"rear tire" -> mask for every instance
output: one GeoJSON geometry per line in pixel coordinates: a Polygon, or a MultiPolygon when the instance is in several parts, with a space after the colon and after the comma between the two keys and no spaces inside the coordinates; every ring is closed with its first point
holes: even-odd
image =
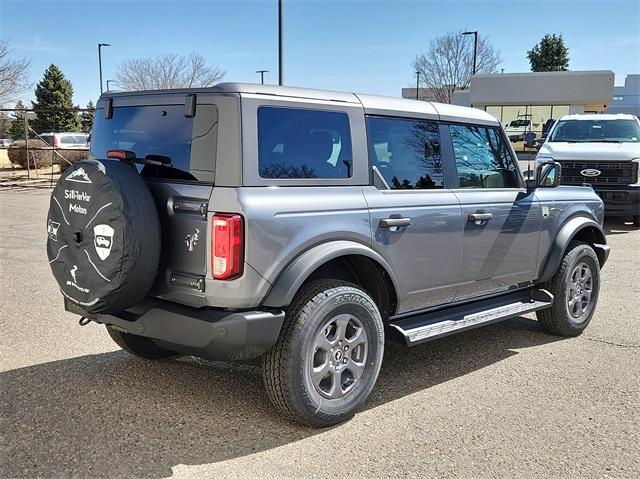
{"type": "Polygon", "coordinates": [[[353,416],[366,400],[374,386],[380,370],[384,349],[384,332],[382,319],[375,303],[366,293],[353,284],[335,280],[318,280],[305,285],[294,299],[287,311],[285,321],[276,344],[263,356],[263,377],[266,389],[273,404],[287,417],[302,424],[315,427],[324,427],[334,425],[353,416]]]}
{"type": "Polygon", "coordinates": [[[121,331],[107,324],[106,328],[113,341],[125,351],[133,355],[146,359],[165,359],[179,356],[178,353],[168,350],[159,346],[152,340],[148,338],[121,331]]]}
{"type": "Polygon", "coordinates": [[[569,246],[556,273],[550,281],[539,286],[554,294],[554,302],[552,307],[536,313],[538,319],[545,329],[552,334],[567,337],[574,337],[580,335],[588,325],[595,311],[599,294],[600,280],[600,270],[599,263],[596,253],[590,245],[574,241],[569,246]]]}

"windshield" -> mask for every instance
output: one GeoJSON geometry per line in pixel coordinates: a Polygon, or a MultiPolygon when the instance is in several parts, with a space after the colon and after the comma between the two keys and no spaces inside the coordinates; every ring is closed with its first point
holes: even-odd
{"type": "Polygon", "coordinates": [[[530,122],[530,120],[513,120],[509,125],[509,127],[524,127],[529,126],[530,122]]]}
{"type": "Polygon", "coordinates": [[[607,119],[605,120],[560,120],[554,129],[549,141],[556,142],[640,142],[640,125],[637,121],[630,119],[617,119],[615,120],[607,119]]]}
{"type": "Polygon", "coordinates": [[[193,117],[184,117],[184,105],[159,105],[140,107],[118,107],[113,109],[113,116],[109,119],[105,119],[101,108],[96,114],[92,131],[91,146],[91,158],[106,159],[108,150],[125,150],[134,152],[137,158],[144,158],[148,155],[159,155],[170,158],[172,167],[188,172],[190,163],[193,121],[193,117]]]}

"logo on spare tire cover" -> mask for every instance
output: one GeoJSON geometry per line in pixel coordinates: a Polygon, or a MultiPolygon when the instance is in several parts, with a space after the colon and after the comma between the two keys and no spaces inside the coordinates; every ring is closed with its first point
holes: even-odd
{"type": "Polygon", "coordinates": [[[585,169],[580,172],[582,176],[589,177],[596,177],[600,175],[601,171],[597,169],[593,168],[587,168],[589,169],[585,169]]]}
{"type": "Polygon", "coordinates": [[[110,254],[113,241],[114,229],[108,225],[104,224],[100,224],[93,227],[94,233],[94,246],[97,253],[101,260],[105,260],[110,254]]]}
{"type": "Polygon", "coordinates": [[[85,171],[84,168],[80,167],[67,176],[65,179],[67,181],[82,183],[92,183],[88,175],[85,171]]]}

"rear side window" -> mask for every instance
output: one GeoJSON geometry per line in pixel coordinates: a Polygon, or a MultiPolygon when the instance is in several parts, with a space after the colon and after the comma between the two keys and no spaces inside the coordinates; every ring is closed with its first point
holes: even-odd
{"type": "Polygon", "coordinates": [[[460,188],[519,188],[519,184],[517,168],[515,162],[497,129],[477,126],[457,125],[451,125],[450,128],[460,188]]]}
{"type": "Polygon", "coordinates": [[[391,189],[436,189],[444,187],[444,180],[439,129],[438,123],[432,121],[369,117],[367,121],[369,144],[369,153],[372,165],[377,167],[391,189]]]}
{"type": "Polygon", "coordinates": [[[291,108],[262,107],[258,108],[258,151],[259,173],[262,178],[348,178],[352,176],[352,149],[348,114],[341,112],[291,108]]]}

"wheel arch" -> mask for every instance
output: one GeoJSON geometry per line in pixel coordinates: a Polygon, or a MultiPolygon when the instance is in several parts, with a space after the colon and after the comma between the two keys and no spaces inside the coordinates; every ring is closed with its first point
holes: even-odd
{"type": "Polygon", "coordinates": [[[325,243],[311,248],[300,255],[290,263],[278,277],[267,294],[263,302],[263,306],[281,308],[289,305],[295,295],[303,284],[310,280],[322,278],[331,278],[351,281],[362,287],[376,302],[384,319],[393,314],[397,305],[397,282],[389,265],[383,257],[368,247],[359,243],[341,240],[325,243]]]}
{"type": "Polygon", "coordinates": [[[561,227],[552,244],[551,250],[548,254],[541,270],[538,281],[543,282],[549,281],[552,278],[560,264],[571,242],[575,240],[584,242],[593,246],[599,261],[600,267],[604,265],[608,257],[609,252],[609,248],[606,244],[606,237],[601,225],[592,219],[580,216],[571,218],[561,227]]]}

